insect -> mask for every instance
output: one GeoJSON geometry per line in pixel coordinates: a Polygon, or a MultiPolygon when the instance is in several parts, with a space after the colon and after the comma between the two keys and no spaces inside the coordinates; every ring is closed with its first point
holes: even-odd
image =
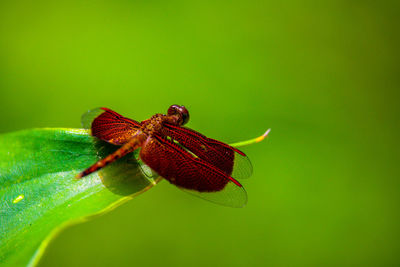
{"type": "Polygon", "coordinates": [[[108,155],[77,175],[76,178],[82,178],[102,168],[139,148],[141,149],[139,154],[142,161],[159,175],[181,189],[205,199],[223,205],[235,207],[243,207],[247,201],[247,194],[243,187],[236,179],[247,178],[252,174],[252,166],[247,156],[240,150],[224,143],[207,137],[191,129],[183,127],[189,120],[189,111],[183,106],[171,105],[166,114],[155,114],[149,119],[139,122],[125,117],[107,108],[100,108],[87,112],[82,118],[83,125],[91,130],[92,135],[102,140],[121,147],[113,153],[108,155]]]}

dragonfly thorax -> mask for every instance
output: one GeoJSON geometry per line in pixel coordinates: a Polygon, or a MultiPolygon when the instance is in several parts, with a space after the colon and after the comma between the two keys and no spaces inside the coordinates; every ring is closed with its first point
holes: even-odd
{"type": "Polygon", "coordinates": [[[149,119],[141,122],[141,125],[142,131],[148,135],[152,135],[161,131],[162,127],[162,124],[166,115],[160,114],[155,114],[149,119]]]}

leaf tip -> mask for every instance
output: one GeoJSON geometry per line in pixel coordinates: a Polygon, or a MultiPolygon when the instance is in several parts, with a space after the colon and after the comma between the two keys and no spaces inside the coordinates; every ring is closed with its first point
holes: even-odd
{"type": "Polygon", "coordinates": [[[261,142],[263,140],[267,137],[271,130],[270,127],[264,134],[258,137],[257,137],[255,141],[257,142],[261,142]]]}

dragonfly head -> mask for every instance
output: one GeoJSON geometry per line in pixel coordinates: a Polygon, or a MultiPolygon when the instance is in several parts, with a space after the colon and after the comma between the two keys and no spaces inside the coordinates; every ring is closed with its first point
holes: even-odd
{"type": "Polygon", "coordinates": [[[170,116],[174,115],[178,117],[177,123],[179,127],[180,126],[186,124],[189,120],[189,113],[187,109],[183,106],[175,105],[171,105],[168,110],[168,115],[170,116]]]}

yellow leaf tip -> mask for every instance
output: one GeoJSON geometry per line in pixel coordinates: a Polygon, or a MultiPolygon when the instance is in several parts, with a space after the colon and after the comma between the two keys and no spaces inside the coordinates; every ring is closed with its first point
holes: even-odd
{"type": "Polygon", "coordinates": [[[256,138],[256,142],[260,142],[265,139],[268,135],[270,133],[271,129],[269,128],[264,134],[256,138]]]}

